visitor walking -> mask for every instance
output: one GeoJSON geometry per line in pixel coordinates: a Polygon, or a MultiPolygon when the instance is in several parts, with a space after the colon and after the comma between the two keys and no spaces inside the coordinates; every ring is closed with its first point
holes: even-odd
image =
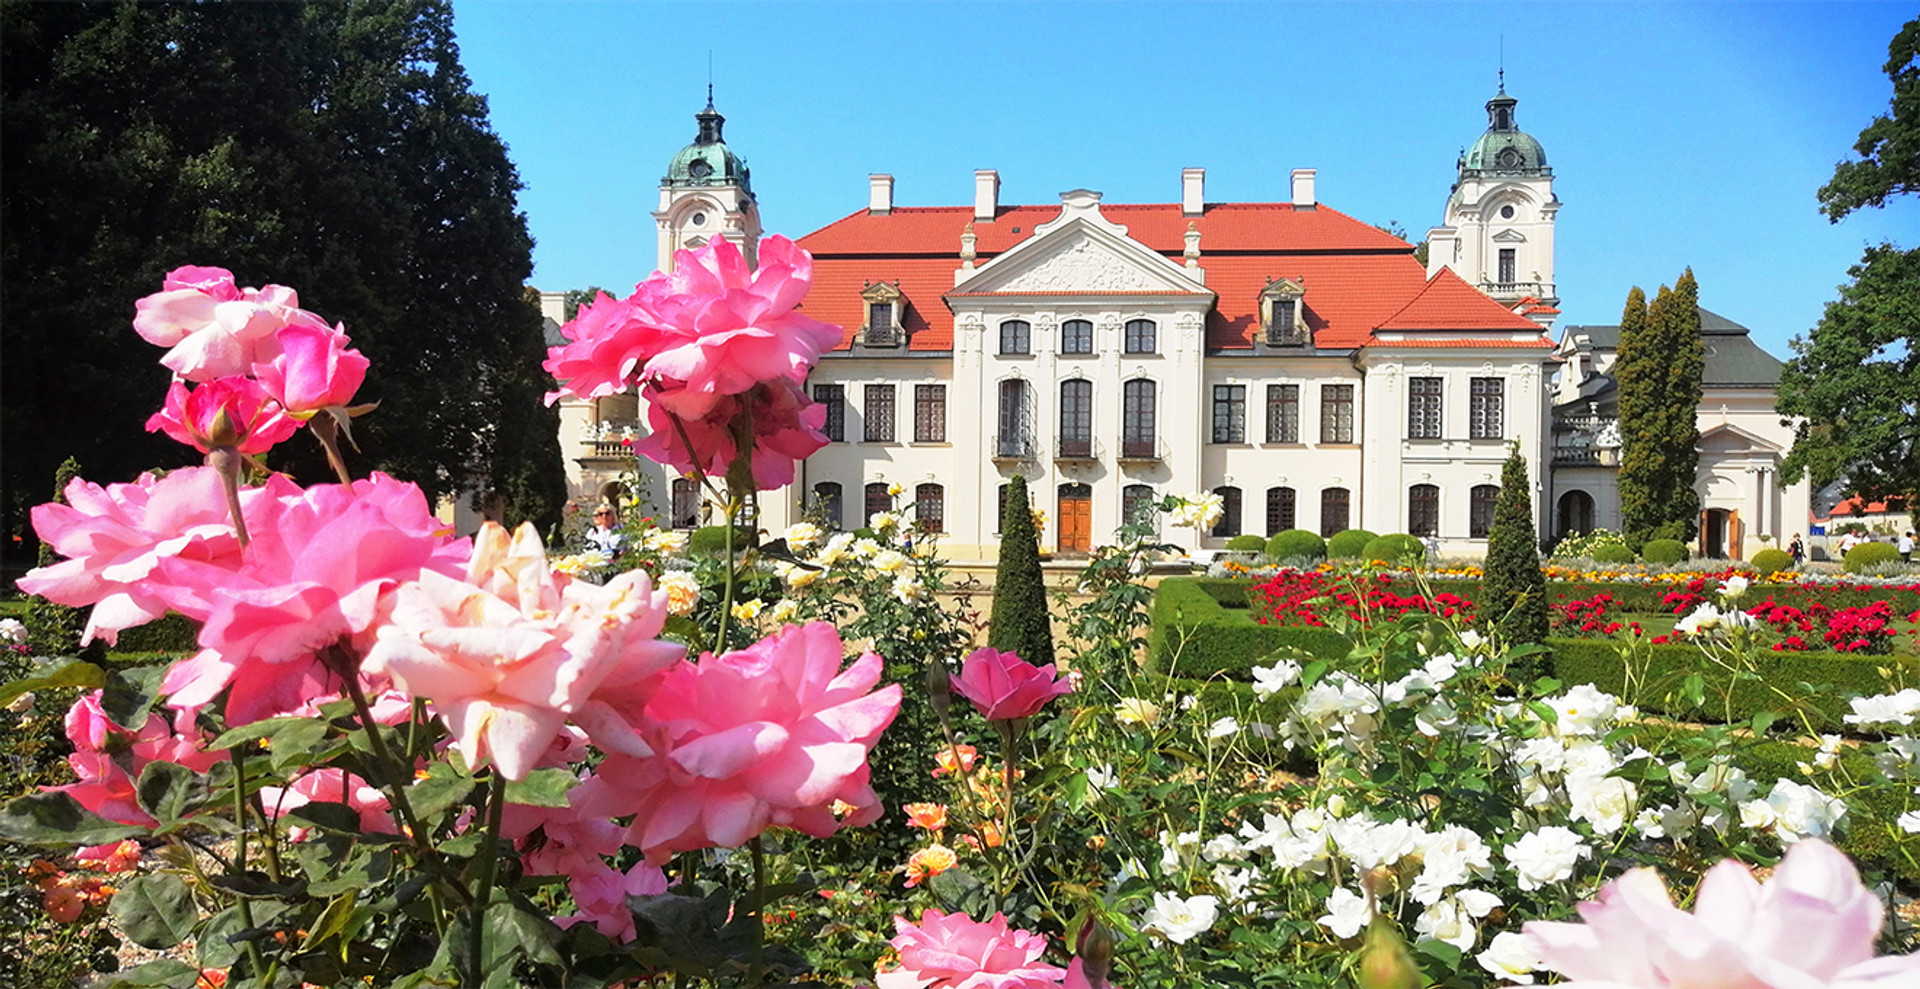
{"type": "Polygon", "coordinates": [[[1788,551],[1795,569],[1799,569],[1805,559],[1805,547],[1801,535],[1795,532],[1789,544],[1788,551]]]}
{"type": "Polygon", "coordinates": [[[1899,553],[1903,563],[1911,563],[1915,544],[1914,532],[1909,530],[1899,537],[1896,543],[1896,549],[1899,553]]]}

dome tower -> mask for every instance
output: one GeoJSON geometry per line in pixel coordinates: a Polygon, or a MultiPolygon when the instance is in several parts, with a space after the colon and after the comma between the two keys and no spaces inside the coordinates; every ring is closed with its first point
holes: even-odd
{"type": "Polygon", "coordinates": [[[739,248],[750,265],[757,265],[757,245],[761,230],[757,206],[751,190],[749,170],[744,160],[728,147],[723,138],[724,117],[714,108],[710,86],[707,105],[695,118],[699,127],[694,141],[674,154],[660,186],[659,209],[653,213],[658,232],[658,264],[661,270],[671,270],[675,251],[703,246],[716,237],[725,237],[739,248]]]}
{"type": "Polygon", "coordinates": [[[1560,203],[1552,191],[1553,177],[1542,143],[1516,126],[1516,99],[1505,92],[1503,79],[1498,91],[1486,104],[1488,128],[1457,160],[1457,176],[1445,209],[1443,225],[1429,230],[1428,277],[1446,266],[1496,300],[1517,308],[1530,299],[1528,315],[1549,324],[1558,299],[1554,281],[1554,222],[1560,203]]]}

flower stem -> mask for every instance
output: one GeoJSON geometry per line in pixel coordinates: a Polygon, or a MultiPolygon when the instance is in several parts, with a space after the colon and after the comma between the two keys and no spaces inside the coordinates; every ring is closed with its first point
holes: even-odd
{"type": "MultiPolygon", "coordinates": [[[[234,840],[234,855],[229,872],[236,880],[245,876],[248,852],[247,844],[248,826],[246,815],[246,798],[244,750],[246,742],[233,747],[229,752],[234,768],[233,793],[236,830],[234,840]]],[[[257,942],[250,937],[243,944],[253,974],[258,978],[266,972],[266,964],[257,942]]],[[[255,923],[250,901],[244,896],[238,896],[236,902],[241,921],[247,930],[255,929],[255,923]]]]}
{"type": "Polygon", "coordinates": [[[478,890],[473,906],[470,952],[469,960],[471,976],[477,982],[484,982],[484,973],[481,968],[484,955],[485,920],[490,903],[496,876],[498,838],[502,825],[506,782],[495,769],[490,775],[486,829],[479,857],[480,872],[478,890]]]}
{"type": "Polygon", "coordinates": [[[755,896],[755,917],[752,956],[748,982],[748,986],[758,986],[763,978],[766,905],[765,900],[765,860],[762,837],[756,834],[751,840],[750,845],[754,874],[755,896]]]}
{"type": "Polygon", "coordinates": [[[241,457],[237,450],[230,447],[218,447],[207,454],[208,465],[215,468],[221,480],[231,521],[240,546],[243,550],[251,541],[243,516],[238,494],[241,457]]]}
{"type": "Polygon", "coordinates": [[[338,444],[338,425],[331,413],[323,412],[308,421],[310,430],[326,452],[328,461],[341,483],[351,485],[352,479],[338,444]]]}

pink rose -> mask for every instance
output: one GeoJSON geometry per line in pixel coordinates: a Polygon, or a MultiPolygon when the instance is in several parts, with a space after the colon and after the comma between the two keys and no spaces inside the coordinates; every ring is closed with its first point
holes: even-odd
{"type": "Polygon", "coordinates": [[[1523,929],[1545,967],[1572,980],[1564,985],[1614,989],[1681,989],[1709,985],[1719,989],[1771,989],[1913,985],[1920,981],[1920,955],[1873,959],[1873,944],[1883,922],[1883,903],[1861,884],[1851,861],[1831,845],[1812,839],[1796,843],[1763,886],[1744,865],[1730,860],[1718,864],[1701,883],[1692,913],[1675,908],[1659,875],[1649,868],[1632,869],[1604,887],[1598,899],[1578,907],[1585,924],[1530,922],[1523,929]]]}
{"type": "Polygon", "coordinates": [[[1054,663],[1039,668],[1019,658],[1016,653],[983,648],[972,652],[963,663],[961,676],[949,677],[952,689],[972,702],[984,717],[991,721],[1013,720],[1032,716],[1055,697],[1073,692],[1072,683],[1057,677],[1054,663]]]}
{"type": "Polygon", "coordinates": [[[44,789],[66,793],[91,812],[120,823],[150,825],[156,823],[138,803],[134,785],[142,769],[152,761],[174,762],[197,772],[206,772],[223,757],[221,753],[204,751],[204,739],[194,727],[194,711],[179,711],[171,724],[159,714],[150,714],[137,732],[114,723],[101,708],[102,691],[82,695],[69,710],[65,720],[66,734],[75,751],[67,758],[78,782],[44,789]]]}
{"type": "Polygon", "coordinates": [[[665,892],[669,886],[665,874],[655,865],[642,860],[624,873],[603,863],[589,869],[569,875],[568,888],[578,910],[574,915],[554,918],[556,923],[564,929],[583,922],[592,924],[605,936],[619,944],[632,940],[636,932],[633,914],[628,902],[628,897],[655,895],[665,892]]]}
{"type": "Polygon", "coordinates": [[[294,418],[304,420],[325,409],[346,407],[364,380],[370,361],[358,351],[347,349],[349,339],[343,332],[305,324],[291,324],[277,332],[282,351],[271,363],[255,365],[252,370],[263,389],[294,418]]]}
{"type": "Polygon", "coordinates": [[[883,670],[880,657],[868,652],[842,672],[841,640],[833,624],[819,622],[802,627],[788,626],[747,649],[680,664],[668,672],[645,709],[645,729],[658,755],[651,758],[609,757],[599,772],[622,783],[595,810],[610,817],[636,814],[626,840],[658,862],[675,852],[710,847],[736,847],[770,826],[786,826],[820,838],[877,819],[882,810],[869,782],[868,753],[900,708],[901,688],[893,684],[874,691],[883,670]],[[832,812],[836,800],[854,807],[843,819],[832,812]]]}
{"type": "MultiPolygon", "coordinates": [[[[482,526],[464,582],[428,571],[397,593],[390,618],[362,667],[371,674],[391,676],[402,688],[431,701],[471,768],[492,762],[507,780],[525,779],[571,717],[584,711],[600,685],[618,672],[628,678],[651,676],[682,657],[684,647],[657,639],[667,614],[666,593],[654,591],[644,571],[628,571],[602,587],[574,580],[550,569],[537,531],[526,523],[511,537],[496,523],[482,526]]],[[[603,747],[651,753],[630,731],[620,733],[603,747]]],[[[607,726],[590,716],[582,726],[592,735],[607,726]]]]}
{"type": "Polygon", "coordinates": [[[199,382],[248,373],[255,363],[270,363],[280,351],[275,333],[289,324],[327,326],[319,316],[298,308],[297,295],[290,289],[272,285],[259,289],[239,289],[230,272],[217,268],[186,266],[171,272],[163,284],[163,291],[136,301],[135,331],[150,343],[171,348],[160,362],[186,380],[199,382]]]}
{"type": "Polygon", "coordinates": [[[825,446],[826,407],[808,399],[797,383],[785,378],[759,384],[745,395],[719,400],[704,418],[674,422],[659,389],[649,384],[643,391],[650,434],[634,442],[635,453],[688,474],[696,468],[711,476],[724,476],[738,452],[734,432],[735,419],[745,408],[753,439],[752,464],[755,486],[761,490],[773,490],[793,481],[794,465],[825,446]]]}
{"type": "Polygon", "coordinates": [[[244,454],[260,454],[293,434],[299,427],[253,378],[231,375],[190,388],[180,381],[171,383],[163,409],[150,417],[145,428],[150,432],[162,432],[177,441],[206,453],[217,447],[232,447],[244,454]]]}
{"type": "Polygon", "coordinates": [[[569,343],[550,348],[543,367],[561,383],[561,388],[544,396],[549,406],[565,394],[589,400],[625,391],[633,382],[634,376],[650,355],[660,349],[664,331],[643,319],[644,314],[630,302],[601,294],[578,310],[575,318],[561,327],[561,334],[569,343]]]}
{"type": "Polygon", "coordinates": [[[898,967],[876,973],[876,989],[1048,989],[1061,983],[1067,971],[1041,962],[1048,943],[1043,935],[1010,928],[1004,915],[996,913],[990,921],[977,922],[961,913],[946,914],[932,909],[924,911],[918,926],[896,915],[897,936],[889,942],[898,951],[898,967]]]}
{"type": "Polygon", "coordinates": [[[336,768],[321,768],[297,777],[285,787],[262,786],[259,793],[267,817],[277,819],[284,814],[313,802],[344,804],[358,814],[361,832],[365,834],[399,834],[389,808],[389,800],[383,792],[361,777],[336,768]]]}
{"type": "Polygon", "coordinates": [[[523,870],[527,875],[582,875],[603,867],[603,857],[619,853],[623,828],[608,818],[591,813],[586,808],[597,801],[597,793],[607,785],[598,776],[589,773],[567,793],[568,806],[563,808],[539,807],[509,803],[504,806],[501,835],[518,843],[522,856],[523,870]]]}
{"type": "MultiPolygon", "coordinates": [[[[64,491],[67,504],[51,503],[34,507],[31,516],[36,533],[64,560],[32,571],[18,581],[21,590],[68,606],[93,606],[81,643],[100,637],[115,643],[118,631],[154,620],[171,609],[203,621],[208,609],[198,593],[158,577],[161,561],[176,557],[198,560],[210,568],[231,572],[240,565],[240,547],[230,525],[219,475],[212,468],[197,467],[173,471],[160,480],[149,474],[130,484],[98,485],[76,477],[64,491]]],[[[270,495],[265,489],[251,488],[241,491],[243,507],[270,495]]],[[[291,482],[277,476],[268,485],[274,492],[292,489],[291,482]]]]}

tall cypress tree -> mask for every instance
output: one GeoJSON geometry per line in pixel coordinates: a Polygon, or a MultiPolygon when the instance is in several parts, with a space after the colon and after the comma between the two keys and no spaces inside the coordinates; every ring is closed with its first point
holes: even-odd
{"type": "Polygon", "coordinates": [[[1698,533],[1700,501],[1695,485],[1698,468],[1698,409],[1702,396],[1704,365],[1704,342],[1701,336],[1698,283],[1689,267],[1675,283],[1662,321],[1667,357],[1663,366],[1667,373],[1666,389],[1667,431],[1669,446],[1665,528],[1666,537],[1690,542],[1698,533]]]}
{"type": "Polygon", "coordinates": [[[1054,662],[1054,650],[1043,576],[1038,553],[1038,539],[1029,502],[1026,479],[1017,473],[1009,481],[1001,525],[1001,539],[989,628],[989,645],[997,650],[1017,652],[1025,661],[1041,665],[1054,662]]]}
{"type": "Polygon", "coordinates": [[[1484,620],[1492,626],[1507,644],[1538,643],[1546,641],[1549,627],[1545,577],[1540,566],[1527,463],[1515,444],[1504,465],[1484,567],[1483,598],[1479,605],[1484,620]]]}
{"type": "Polygon", "coordinates": [[[1647,301],[1644,292],[1637,286],[1630,290],[1622,316],[1614,374],[1617,390],[1622,451],[1617,480],[1624,535],[1636,552],[1645,539],[1645,533],[1660,522],[1659,491],[1663,450],[1659,398],[1665,379],[1659,368],[1658,341],[1650,325],[1647,301]]]}
{"type": "Polygon", "coordinates": [[[1650,306],[1638,287],[1630,292],[1622,319],[1615,373],[1619,394],[1619,412],[1623,449],[1618,479],[1624,534],[1634,550],[1653,538],[1690,540],[1697,530],[1698,498],[1693,486],[1698,462],[1696,414],[1701,395],[1704,351],[1700,333],[1697,284],[1690,269],[1671,288],[1662,286],[1650,306]]]}

